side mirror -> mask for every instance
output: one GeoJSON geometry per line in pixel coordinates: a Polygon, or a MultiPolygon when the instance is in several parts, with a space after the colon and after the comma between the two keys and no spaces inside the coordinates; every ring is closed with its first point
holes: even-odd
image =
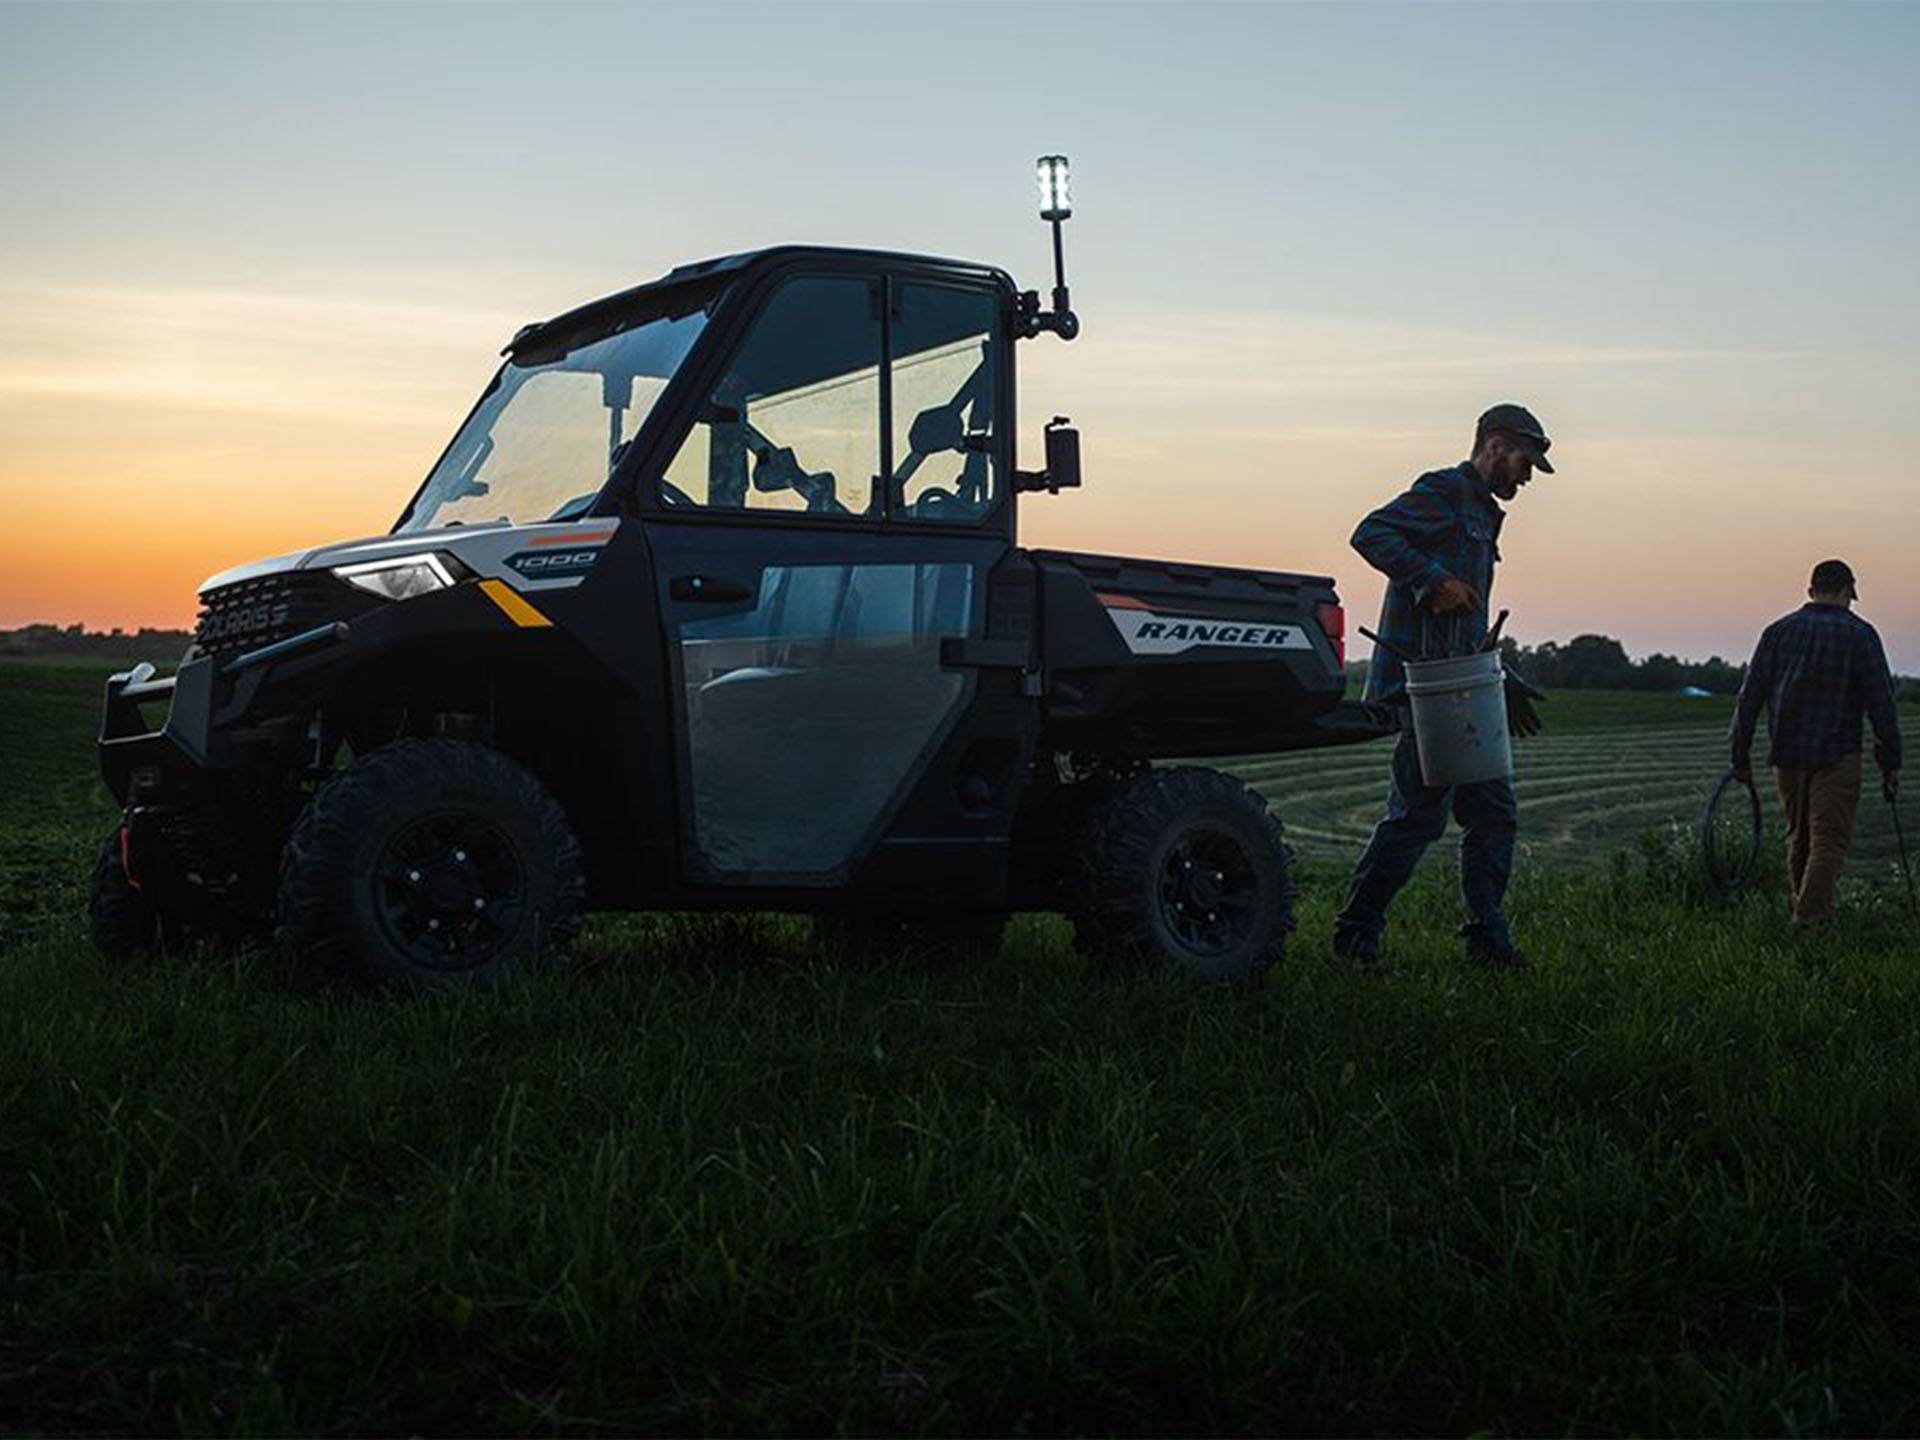
{"type": "Polygon", "coordinates": [[[1055,417],[1044,430],[1047,484],[1050,493],[1065,488],[1079,488],[1082,482],[1080,459],[1080,438],[1077,430],[1072,428],[1066,417],[1055,417]]]}
{"type": "Polygon", "coordinates": [[[1019,492],[1045,491],[1053,494],[1064,488],[1078,488],[1082,485],[1079,436],[1066,417],[1056,416],[1046,427],[1044,433],[1046,466],[1043,471],[1015,471],[1015,489],[1019,492]]]}

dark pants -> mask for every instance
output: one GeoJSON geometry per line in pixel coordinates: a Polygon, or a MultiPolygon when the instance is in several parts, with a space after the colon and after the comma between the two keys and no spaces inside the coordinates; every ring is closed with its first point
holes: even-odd
{"type": "Polygon", "coordinates": [[[1511,876],[1517,827],[1517,805],[1511,780],[1502,779],[1452,787],[1431,787],[1422,781],[1415,739],[1410,730],[1403,730],[1393,753],[1386,816],[1377,826],[1353,874],[1346,903],[1336,920],[1337,930],[1359,932],[1377,939],[1385,929],[1387,906],[1408,880],[1428,846],[1445,831],[1449,810],[1461,826],[1460,888],[1467,921],[1462,933],[1497,950],[1512,948],[1513,940],[1501,904],[1511,876]]]}

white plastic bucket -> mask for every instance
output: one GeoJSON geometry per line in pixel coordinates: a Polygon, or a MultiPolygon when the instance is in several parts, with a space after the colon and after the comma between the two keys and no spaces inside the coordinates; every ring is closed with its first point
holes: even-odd
{"type": "Polygon", "coordinates": [[[1487,652],[1446,659],[1406,663],[1407,688],[1423,779],[1428,786],[1451,786],[1512,777],[1512,759],[1504,696],[1504,670],[1498,652],[1487,652]]]}

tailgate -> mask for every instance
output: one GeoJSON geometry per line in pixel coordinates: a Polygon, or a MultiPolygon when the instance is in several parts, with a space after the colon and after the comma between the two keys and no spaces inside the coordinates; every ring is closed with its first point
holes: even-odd
{"type": "Polygon", "coordinates": [[[1289,748],[1288,736],[1310,733],[1314,720],[1337,704],[1344,692],[1343,615],[1330,577],[1042,550],[1032,555],[1040,576],[1041,647],[1047,716],[1062,742],[1145,755],[1197,755],[1289,748]]]}

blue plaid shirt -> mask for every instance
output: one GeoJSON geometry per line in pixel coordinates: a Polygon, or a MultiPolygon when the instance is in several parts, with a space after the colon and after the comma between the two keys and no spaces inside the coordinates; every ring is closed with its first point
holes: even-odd
{"type": "MultiPolygon", "coordinates": [[[[1415,655],[1476,652],[1484,642],[1490,619],[1484,610],[1435,617],[1420,608],[1432,587],[1449,578],[1465,581],[1488,600],[1499,555],[1497,541],[1505,516],[1488,486],[1469,461],[1423,475],[1406,492],[1368,515],[1353,533],[1351,545],[1389,580],[1377,627],[1379,635],[1415,655]]],[[[1402,662],[1383,647],[1375,645],[1364,694],[1367,701],[1404,701],[1405,676],[1402,662]]]]}
{"type": "Polygon", "coordinates": [[[1748,766],[1757,718],[1763,702],[1767,710],[1772,766],[1798,770],[1823,770],[1862,748],[1862,715],[1870,718],[1876,738],[1875,757],[1882,770],[1897,770],[1902,764],[1902,747],[1891,677],[1878,632],[1844,605],[1809,603],[1770,624],[1762,633],[1741,688],[1730,736],[1735,764],[1748,766]]]}

